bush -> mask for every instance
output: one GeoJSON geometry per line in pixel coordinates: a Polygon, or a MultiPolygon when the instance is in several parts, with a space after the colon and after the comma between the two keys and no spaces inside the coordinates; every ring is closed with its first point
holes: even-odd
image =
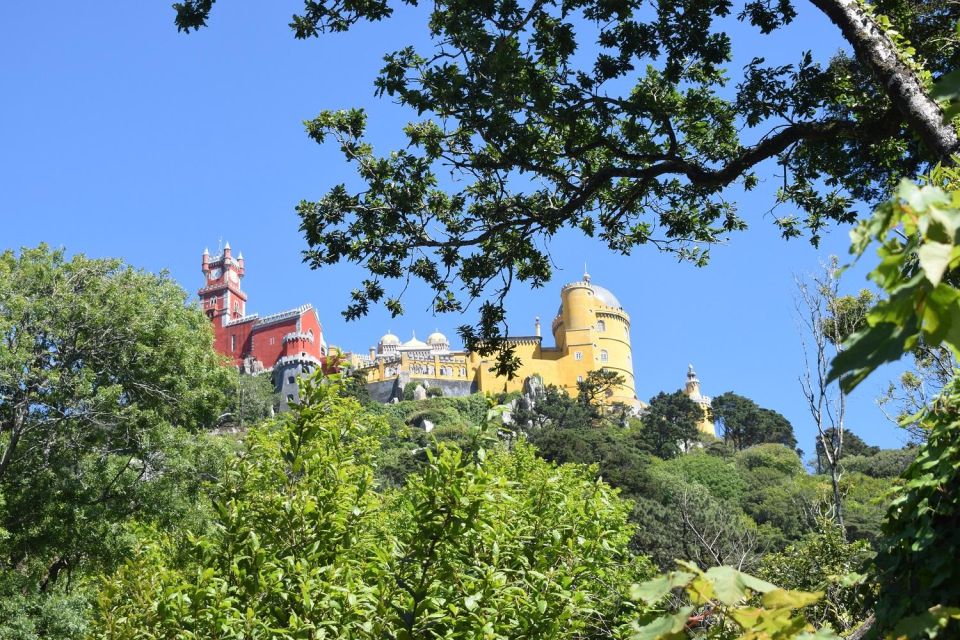
{"type": "Polygon", "coordinates": [[[770,469],[784,476],[797,476],[804,473],[803,463],[795,451],[787,446],[780,444],[767,443],[753,446],[738,452],[735,457],[738,465],[747,470],[752,471],[758,468],[770,469]]]}
{"type": "Polygon", "coordinates": [[[449,638],[507,637],[569,639],[606,636],[634,611],[627,598],[630,584],[653,574],[649,562],[629,555],[629,505],[580,466],[555,466],[536,458],[531,447],[523,443],[467,454],[452,445],[434,448],[421,472],[397,490],[375,491],[373,460],[385,422],[364,412],[355,400],[334,397],[333,385],[304,385],[304,403],[285,416],[274,430],[254,429],[247,440],[245,454],[234,459],[215,495],[217,525],[202,535],[172,538],[146,533],[136,554],[121,570],[105,581],[100,595],[96,637],[117,638],[146,637],[318,637],[363,639],[444,637],[449,638]]]}
{"type": "Polygon", "coordinates": [[[435,398],[444,396],[441,387],[431,386],[426,389],[426,394],[427,398],[435,398]]]}

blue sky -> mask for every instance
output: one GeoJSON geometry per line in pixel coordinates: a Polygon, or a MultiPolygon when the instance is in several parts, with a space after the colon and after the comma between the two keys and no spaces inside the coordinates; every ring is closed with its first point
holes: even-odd
{"type": "MultiPolygon", "coordinates": [[[[301,198],[318,199],[332,184],[356,181],[333,146],[319,147],[305,136],[302,122],[323,109],[363,106],[368,109],[372,142],[381,153],[400,144],[400,127],[416,116],[374,96],[372,80],[386,51],[417,42],[420,19],[416,11],[402,10],[395,20],[305,42],[294,40],[286,24],[301,1],[248,2],[225,0],[217,5],[209,28],[188,36],[176,33],[169,1],[116,3],[98,11],[91,3],[2,3],[0,17],[0,249],[45,243],[94,256],[118,256],[149,271],[167,269],[190,292],[201,286],[200,257],[205,246],[215,252],[220,237],[246,256],[249,310],[267,314],[311,301],[319,310],[328,343],[363,351],[388,329],[406,339],[415,330],[422,337],[437,328],[453,337],[463,318],[427,314],[429,291],[409,290],[406,316],[393,320],[380,308],[363,320],[346,323],[339,314],[363,273],[348,264],[313,272],[300,262],[304,243],[293,208],[301,198]]],[[[629,257],[613,256],[598,243],[566,232],[550,243],[558,275],[545,289],[514,292],[508,300],[511,331],[528,335],[538,314],[549,327],[563,282],[579,279],[586,261],[595,282],[613,290],[631,315],[638,396],[644,398],[681,387],[688,362],[695,365],[708,395],[733,390],[786,415],[794,423],[802,448],[812,452],[814,432],[797,380],[803,365],[794,310],[794,274],[812,273],[829,254],[847,255],[847,229],[834,228],[817,250],[805,240],[781,241],[768,213],[777,182],[771,173],[755,192],[731,194],[752,227],[712,250],[712,263],[702,270],[645,249],[629,257]]],[[[736,69],[761,47],[771,61],[792,62],[808,46],[823,60],[841,46],[835,27],[803,5],[801,19],[774,38],[743,34],[750,48],[737,49],[736,69]]],[[[866,381],[852,396],[850,427],[871,444],[900,447],[904,436],[887,422],[873,401],[892,373],[887,370],[866,381]]],[[[863,287],[867,262],[844,276],[849,291],[863,287]]]]}

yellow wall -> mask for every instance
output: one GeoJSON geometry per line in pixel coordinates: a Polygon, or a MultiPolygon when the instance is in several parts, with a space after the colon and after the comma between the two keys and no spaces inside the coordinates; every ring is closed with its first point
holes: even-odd
{"type": "Polygon", "coordinates": [[[636,405],[629,316],[621,307],[607,305],[601,297],[613,295],[591,284],[586,274],[584,280],[566,285],[561,291],[561,308],[552,325],[556,347],[544,347],[540,335],[510,339],[521,364],[513,379],[495,376],[490,370],[494,363],[492,358],[482,358],[476,353],[454,352],[448,355],[434,357],[434,375],[422,375],[410,370],[416,362],[402,352],[400,363],[379,361],[372,365],[355,358],[355,366],[365,372],[369,383],[397,377],[391,368],[399,367],[413,378],[432,377],[459,380],[475,380],[478,391],[492,393],[519,391],[528,377],[538,375],[545,385],[557,385],[575,396],[578,392],[577,381],[585,379],[590,371],[608,369],[617,371],[626,381],[607,398],[608,402],[620,402],[630,405],[636,405]],[[441,359],[455,359],[453,376],[439,374],[441,359]],[[460,366],[466,367],[466,377],[460,375],[460,366]]]}
{"type": "Polygon", "coordinates": [[[471,354],[470,364],[477,367],[478,388],[482,391],[495,392],[521,390],[525,379],[532,375],[539,375],[546,386],[552,384],[565,389],[574,396],[578,393],[578,379],[585,379],[590,371],[605,369],[613,370],[621,374],[625,381],[606,401],[632,405],[636,403],[629,316],[623,309],[605,304],[595,293],[595,289],[588,280],[567,284],[561,291],[561,308],[552,325],[556,348],[543,348],[539,336],[511,340],[522,365],[513,380],[494,376],[489,370],[494,362],[471,354]]]}

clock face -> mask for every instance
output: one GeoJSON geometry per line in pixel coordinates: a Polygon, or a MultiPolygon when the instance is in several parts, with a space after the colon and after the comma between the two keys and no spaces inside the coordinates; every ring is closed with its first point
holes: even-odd
{"type": "Polygon", "coordinates": [[[211,271],[211,279],[215,280],[220,278],[222,274],[222,273],[221,269],[215,269],[211,271]]]}

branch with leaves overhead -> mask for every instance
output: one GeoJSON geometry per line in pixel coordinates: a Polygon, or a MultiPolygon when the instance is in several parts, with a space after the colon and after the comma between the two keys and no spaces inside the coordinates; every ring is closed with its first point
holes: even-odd
{"type": "MultiPolygon", "coordinates": [[[[427,27],[432,43],[423,51],[410,46],[387,54],[375,84],[378,94],[410,108],[420,119],[406,126],[407,147],[379,155],[365,137],[365,114],[360,110],[325,111],[306,124],[309,135],[319,143],[334,139],[365,185],[356,192],[337,184],[319,201],[303,201],[297,207],[308,246],[305,259],[314,268],[343,261],[359,264],[371,274],[353,293],[345,316],[354,319],[381,302],[395,315],[403,312],[401,293],[387,292],[390,281],[417,279],[435,291],[432,307],[435,313],[459,313],[480,299],[479,325],[459,328],[467,347],[484,355],[499,352],[497,371],[509,374],[518,366],[508,345],[503,302],[511,287],[540,287],[554,275],[548,242],[564,228],[599,238],[613,252],[627,254],[644,244],[705,265],[711,247],[747,225],[728,196],[732,188],[753,189],[760,180],[775,177],[781,185],[774,203],[785,210],[774,218],[787,238],[809,233],[815,243],[827,225],[855,221],[854,201],[879,201],[902,173],[912,174],[937,161],[948,162],[958,147],[957,134],[929,90],[929,81],[959,66],[956,35],[957,5],[934,0],[909,3],[882,0],[869,6],[856,0],[814,0],[811,5],[835,24],[853,53],[801,53],[793,64],[771,65],[758,50],[741,70],[730,67],[740,37],[721,22],[732,16],[763,34],[776,34],[798,15],[793,1],[742,0],[616,1],[496,0],[483,4],[462,0],[441,0],[432,4],[427,27]]],[[[381,0],[307,0],[290,25],[298,39],[347,30],[357,22],[389,19],[396,4],[381,0]]],[[[189,0],[176,4],[178,29],[189,32],[206,25],[214,0],[189,0]]]]}

